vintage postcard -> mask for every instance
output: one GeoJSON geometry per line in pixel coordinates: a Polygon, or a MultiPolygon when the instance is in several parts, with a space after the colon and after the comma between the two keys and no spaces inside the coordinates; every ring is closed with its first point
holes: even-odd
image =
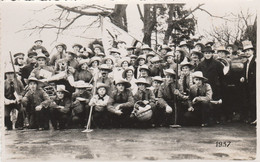
{"type": "Polygon", "coordinates": [[[1,157],[1,161],[77,161],[81,160],[102,161],[176,161],[180,160],[191,161],[213,160],[220,161],[259,161],[257,133],[257,80],[258,40],[257,15],[259,11],[259,2],[255,0],[197,0],[189,1],[137,0],[133,1],[119,0],[95,0],[83,1],[69,0],[67,1],[4,1],[0,2],[1,91],[1,157]]]}

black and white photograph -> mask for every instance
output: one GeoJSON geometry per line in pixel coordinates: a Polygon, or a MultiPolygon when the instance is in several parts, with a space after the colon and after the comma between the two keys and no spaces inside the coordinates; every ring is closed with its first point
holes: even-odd
{"type": "Polygon", "coordinates": [[[136,0],[132,1],[120,0],[91,0],[85,1],[70,0],[66,1],[0,1],[0,44],[1,62],[0,66],[1,86],[1,153],[0,162],[19,161],[159,161],[200,161],[204,160],[229,161],[258,161],[257,118],[257,44],[257,15],[260,4],[257,0],[174,0],[170,1],[156,0],[136,0]]]}

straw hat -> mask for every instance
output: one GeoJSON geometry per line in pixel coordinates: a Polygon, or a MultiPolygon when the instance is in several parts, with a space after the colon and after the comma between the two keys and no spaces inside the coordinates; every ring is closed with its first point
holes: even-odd
{"type": "Polygon", "coordinates": [[[63,43],[61,43],[55,46],[57,48],[59,46],[61,46],[65,51],[67,48],[67,46],[63,43]]]}
{"type": "Polygon", "coordinates": [[[35,40],[34,43],[39,42],[41,42],[42,44],[43,40],[37,39],[39,40],[35,40]]]}
{"type": "Polygon", "coordinates": [[[153,50],[146,44],[142,46],[141,49],[142,50],[153,50]]]}
{"type": "Polygon", "coordinates": [[[150,51],[147,55],[146,53],[146,57],[151,56],[153,56],[154,58],[155,55],[153,51],[150,51]]]}
{"type": "Polygon", "coordinates": [[[251,41],[245,40],[247,41],[244,41],[242,42],[243,46],[243,52],[248,49],[253,49],[254,51],[254,48],[251,41]]]}
{"type": "Polygon", "coordinates": [[[149,73],[150,71],[150,70],[148,66],[149,65],[143,64],[145,65],[140,66],[139,71],[143,70],[143,69],[148,71],[149,73]]]}
{"type": "Polygon", "coordinates": [[[79,62],[79,66],[85,63],[89,64],[89,59],[81,59],[79,62]]]}
{"type": "Polygon", "coordinates": [[[198,55],[198,56],[200,60],[203,56],[203,53],[195,49],[194,48],[191,52],[191,56],[193,54],[198,55]]]}
{"type": "Polygon", "coordinates": [[[219,46],[217,50],[217,52],[224,52],[225,54],[229,54],[229,51],[227,50],[226,49],[224,46],[219,46]]]}
{"type": "Polygon", "coordinates": [[[134,82],[138,85],[139,84],[145,84],[147,88],[148,87],[150,86],[150,85],[145,78],[140,78],[136,80],[138,81],[134,82]]]}
{"type": "Polygon", "coordinates": [[[15,55],[14,53],[14,58],[15,58],[19,56],[25,57],[24,56],[26,55],[23,53],[16,53],[15,55]]]}
{"type": "Polygon", "coordinates": [[[109,59],[112,60],[113,64],[115,63],[115,57],[111,55],[106,56],[105,58],[103,58],[102,62],[105,63],[107,63],[105,62],[109,59]]]}
{"type": "Polygon", "coordinates": [[[205,46],[202,42],[198,42],[194,44],[196,45],[194,46],[199,45],[202,47],[202,50],[205,46]]]}
{"type": "Polygon", "coordinates": [[[77,57],[77,54],[73,52],[69,51],[67,51],[67,53],[74,56],[75,57],[77,57]]]}
{"type": "Polygon", "coordinates": [[[75,44],[71,47],[74,48],[76,46],[77,46],[81,49],[83,46],[79,44],[75,44]]]}
{"type": "Polygon", "coordinates": [[[180,66],[181,70],[183,66],[189,66],[190,69],[194,68],[193,67],[193,66],[189,61],[188,63],[187,59],[184,59],[180,64],[180,66]]]}
{"type": "Polygon", "coordinates": [[[109,68],[107,64],[103,64],[99,66],[100,71],[101,70],[105,70],[109,72],[112,72],[112,69],[110,67],[109,68]]]}
{"type": "Polygon", "coordinates": [[[130,58],[129,57],[125,57],[121,59],[120,59],[118,63],[119,67],[120,65],[121,67],[123,62],[127,62],[129,66],[130,62],[130,58]]]}
{"type": "Polygon", "coordinates": [[[102,52],[100,52],[96,55],[99,57],[100,56],[105,57],[105,54],[102,52]]]}
{"type": "Polygon", "coordinates": [[[166,45],[162,45],[161,49],[166,49],[167,51],[171,51],[171,48],[170,47],[166,45]]]}
{"type": "Polygon", "coordinates": [[[196,72],[192,73],[192,77],[195,78],[200,78],[204,80],[208,80],[208,79],[204,77],[202,72],[200,71],[194,71],[196,72]]]}
{"type": "Polygon", "coordinates": [[[110,51],[111,54],[112,52],[115,53],[121,54],[119,50],[116,48],[111,48],[110,51]]]}
{"type": "Polygon", "coordinates": [[[181,41],[179,45],[179,47],[185,46],[189,46],[189,44],[185,41],[181,41]]]}
{"type": "Polygon", "coordinates": [[[92,86],[88,83],[86,83],[82,80],[78,80],[80,81],[76,81],[74,87],[77,88],[91,88],[92,86]]]}
{"type": "Polygon", "coordinates": [[[205,52],[209,52],[214,53],[214,51],[211,46],[206,46],[202,52],[205,53],[205,52]]]}
{"type": "Polygon", "coordinates": [[[132,55],[131,53],[130,58],[137,58],[137,56],[133,54],[132,55]]]}
{"type": "Polygon", "coordinates": [[[152,77],[153,81],[163,82],[163,78],[162,80],[161,76],[154,76],[156,77],[152,77]]]}
{"type": "Polygon", "coordinates": [[[154,56],[156,57],[151,58],[150,62],[152,62],[153,63],[162,61],[158,56],[154,56]]]}
{"type": "Polygon", "coordinates": [[[28,83],[32,81],[37,82],[37,83],[41,82],[41,81],[34,77],[29,77],[28,79],[28,83]]]}
{"type": "Polygon", "coordinates": [[[96,56],[95,56],[91,58],[89,64],[90,66],[94,61],[98,61],[100,63],[101,62],[101,58],[96,56]]]}
{"type": "Polygon", "coordinates": [[[120,84],[124,84],[125,86],[125,88],[130,88],[131,86],[131,84],[126,80],[122,78],[119,79],[115,81],[115,85],[120,84]]]}
{"type": "Polygon", "coordinates": [[[98,91],[99,88],[103,87],[107,90],[108,89],[108,85],[107,85],[103,83],[97,83],[96,87],[98,91]]]}
{"type": "Polygon", "coordinates": [[[57,85],[57,87],[56,91],[59,92],[64,92],[68,93],[70,92],[65,89],[65,85],[57,85]]]}
{"type": "Polygon", "coordinates": [[[37,59],[42,58],[47,59],[47,57],[42,53],[41,53],[37,55],[37,59]]]}

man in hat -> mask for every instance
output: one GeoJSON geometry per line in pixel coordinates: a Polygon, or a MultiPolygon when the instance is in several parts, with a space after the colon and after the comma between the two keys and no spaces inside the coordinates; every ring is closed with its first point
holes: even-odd
{"type": "Polygon", "coordinates": [[[64,129],[66,128],[69,121],[70,113],[70,108],[72,103],[71,101],[71,97],[69,93],[70,92],[65,89],[65,85],[57,85],[56,92],[56,96],[53,97],[51,102],[50,105],[50,117],[52,124],[52,125],[55,130],[58,129],[64,129]]]}
{"type": "Polygon", "coordinates": [[[204,126],[208,126],[209,122],[209,111],[211,107],[211,103],[210,102],[212,98],[212,92],[211,86],[207,83],[204,82],[208,79],[203,76],[203,75],[201,71],[197,71],[192,74],[193,80],[195,84],[191,86],[190,91],[189,99],[188,104],[189,102],[189,107],[184,116],[185,116],[186,120],[185,121],[185,125],[195,125],[199,124],[204,127],[204,126]]]}
{"type": "MultiPolygon", "coordinates": [[[[203,52],[204,54],[204,59],[198,66],[195,70],[196,71],[202,71],[203,75],[208,79],[208,83],[209,83],[212,89],[213,93],[212,99],[215,101],[222,99],[222,92],[225,84],[224,83],[224,78],[223,65],[218,61],[213,58],[213,55],[214,51],[211,47],[207,46],[204,50],[203,52]]],[[[220,105],[214,105],[214,112],[212,112],[214,116],[215,119],[214,119],[217,123],[220,121],[221,109],[220,105]]]]}
{"type": "Polygon", "coordinates": [[[242,42],[243,46],[243,51],[247,57],[247,61],[245,64],[244,77],[243,77],[239,80],[244,83],[245,83],[246,97],[246,102],[244,102],[248,105],[244,106],[248,108],[244,111],[246,115],[244,118],[245,122],[252,122],[256,120],[256,60],[255,49],[253,46],[251,41],[250,41],[247,40],[242,42]]]}
{"type": "Polygon", "coordinates": [[[35,46],[33,51],[28,51],[31,52],[36,52],[38,54],[43,54],[47,57],[49,57],[50,56],[48,52],[45,47],[37,45],[38,46],[35,46]]]}
{"type": "Polygon", "coordinates": [[[73,48],[73,51],[76,55],[77,53],[77,57],[80,53],[80,50],[84,47],[80,44],[75,44],[71,47],[73,48]]]}
{"type": "Polygon", "coordinates": [[[124,79],[119,79],[115,81],[115,86],[116,86],[115,90],[111,93],[110,98],[108,104],[108,111],[112,113],[112,125],[116,127],[129,126],[133,123],[131,123],[130,115],[133,109],[134,104],[134,100],[132,92],[128,89],[131,87],[131,84],[127,81],[124,79]]]}
{"type": "Polygon", "coordinates": [[[162,45],[160,52],[160,54],[161,58],[165,58],[164,57],[168,52],[172,51],[171,48],[166,45],[162,45]]]}
{"type": "MultiPolygon", "coordinates": [[[[38,39],[38,40],[35,41],[33,46],[27,51],[29,52],[27,53],[36,52],[37,47],[39,49],[40,48],[44,54],[45,53],[47,52],[48,53],[45,47],[42,46],[43,40],[38,39]]],[[[45,55],[48,57],[49,55],[50,54],[45,55]]]]}
{"type": "Polygon", "coordinates": [[[185,60],[182,63],[181,61],[180,68],[181,70],[179,82],[180,90],[181,93],[185,95],[189,95],[190,89],[190,88],[193,84],[192,76],[191,75],[191,71],[193,67],[193,65],[189,62],[185,60]]]}
{"type": "Polygon", "coordinates": [[[107,128],[109,125],[110,127],[110,121],[109,114],[107,109],[109,98],[109,97],[107,94],[108,87],[106,84],[102,83],[97,83],[96,88],[96,94],[91,99],[89,103],[89,106],[93,106],[93,125],[98,128],[107,128]]]}
{"type": "Polygon", "coordinates": [[[24,86],[27,85],[27,80],[31,72],[35,67],[37,62],[37,53],[35,52],[31,52],[33,53],[28,53],[27,58],[28,56],[27,61],[27,66],[26,64],[23,68],[22,67],[20,71],[21,73],[21,81],[22,81],[24,86]]]}
{"type": "Polygon", "coordinates": [[[179,46],[180,48],[188,53],[190,52],[191,45],[186,41],[181,41],[179,46]]]}
{"type": "Polygon", "coordinates": [[[161,63],[162,60],[157,56],[154,57],[150,60],[151,64],[149,68],[151,73],[149,74],[152,76],[162,76],[163,72],[163,67],[161,63]]]}
{"type": "MultiPolygon", "coordinates": [[[[167,126],[171,124],[173,124],[174,119],[174,115],[173,111],[176,107],[175,106],[175,101],[177,106],[179,104],[177,99],[176,101],[175,99],[179,98],[183,99],[187,99],[189,97],[187,96],[182,95],[178,89],[180,87],[175,87],[179,85],[177,84],[176,83],[176,74],[173,69],[167,69],[163,71],[166,78],[165,81],[160,88],[158,94],[158,101],[160,105],[165,105],[164,108],[164,117],[163,125],[167,126]],[[175,95],[178,97],[175,97],[173,96],[175,95]]],[[[178,118],[179,120],[181,119],[179,118],[178,118]]],[[[178,112],[179,114],[179,111],[178,112]]]]}
{"type": "Polygon", "coordinates": [[[38,79],[46,79],[54,74],[54,72],[53,68],[47,65],[47,57],[43,54],[38,54],[37,57],[37,67],[32,70],[30,76],[28,77],[36,77],[38,79]]]}
{"type": "Polygon", "coordinates": [[[82,80],[80,80],[75,82],[74,86],[76,89],[74,93],[72,95],[72,99],[71,112],[72,110],[71,117],[70,126],[74,126],[79,127],[77,126],[84,127],[85,123],[87,122],[90,111],[89,102],[92,97],[91,89],[92,87],[93,86],[88,83],[86,83],[82,80]]]}
{"type": "Polygon", "coordinates": [[[5,76],[6,78],[4,82],[4,99],[5,119],[5,125],[7,128],[7,130],[11,130],[12,128],[12,122],[10,116],[11,111],[15,110],[14,109],[18,110],[18,117],[15,128],[16,127],[22,130],[23,126],[23,122],[24,118],[23,117],[24,111],[20,104],[21,102],[22,95],[24,94],[24,87],[22,83],[19,79],[15,79],[15,75],[16,75],[12,67],[11,66],[7,66],[5,70],[5,76]]]}
{"type": "Polygon", "coordinates": [[[202,52],[203,51],[205,47],[203,43],[199,42],[198,41],[195,45],[194,49],[195,49],[200,52],[202,52]]]}
{"type": "Polygon", "coordinates": [[[191,53],[191,58],[190,56],[191,61],[190,62],[194,67],[195,68],[198,66],[201,61],[202,57],[203,59],[203,55],[200,51],[194,50],[192,50],[191,53]]]}
{"type": "Polygon", "coordinates": [[[109,88],[108,87],[108,92],[106,92],[110,95],[114,87],[113,85],[113,81],[112,78],[109,78],[108,75],[111,71],[112,73],[112,69],[107,66],[106,64],[102,64],[99,68],[101,74],[100,78],[99,76],[96,82],[98,83],[102,83],[106,84],[109,88]]]}
{"type": "Polygon", "coordinates": [[[57,53],[52,55],[51,59],[50,60],[50,65],[54,66],[56,61],[57,60],[66,58],[66,52],[67,46],[65,44],[61,43],[55,46],[57,51],[57,53]]]}
{"type": "Polygon", "coordinates": [[[136,64],[135,69],[135,73],[134,74],[135,78],[139,78],[140,74],[140,67],[145,64],[146,58],[146,56],[145,55],[141,55],[137,57],[139,58],[136,59],[135,66],[136,64]]]}
{"type": "Polygon", "coordinates": [[[135,54],[135,51],[136,47],[132,46],[130,46],[126,48],[127,50],[127,56],[130,56],[135,54]]]}
{"type": "Polygon", "coordinates": [[[95,57],[98,53],[103,52],[104,52],[104,51],[103,47],[99,44],[93,44],[93,50],[95,54],[95,57]]]}
{"type": "Polygon", "coordinates": [[[145,64],[146,65],[143,65],[139,68],[140,72],[140,77],[139,75],[138,80],[139,78],[143,78],[147,80],[146,81],[150,84],[152,83],[152,79],[150,75],[150,71],[149,67],[145,64]]]}
{"type": "Polygon", "coordinates": [[[143,55],[145,55],[149,53],[149,52],[153,50],[148,46],[150,45],[146,45],[146,44],[141,47],[141,48],[143,55]]]}
{"type": "MultiPolygon", "coordinates": [[[[144,106],[143,106],[139,104],[136,105],[134,109],[136,109],[133,111],[137,111],[140,114],[147,111],[149,109],[153,110],[152,111],[156,108],[155,105],[155,97],[153,93],[148,87],[150,87],[150,83],[149,83],[143,78],[139,78],[136,82],[136,83],[138,87],[137,93],[134,95],[134,99],[135,103],[142,101],[143,105],[146,105],[144,106]]],[[[152,124],[148,122],[147,124],[152,124]]]]}
{"type": "Polygon", "coordinates": [[[29,122],[29,129],[36,129],[38,128],[40,130],[48,130],[49,128],[49,105],[51,101],[49,96],[48,95],[43,89],[39,87],[39,81],[37,78],[33,77],[29,77],[28,81],[28,85],[29,89],[26,93],[22,99],[22,102],[23,104],[26,108],[26,110],[29,122]]]}
{"type": "Polygon", "coordinates": [[[66,58],[68,61],[69,66],[69,70],[73,73],[74,73],[76,68],[78,67],[79,62],[76,60],[77,54],[76,54],[73,52],[68,51],[66,57],[66,58]]]}
{"type": "Polygon", "coordinates": [[[236,55],[236,51],[237,49],[236,45],[232,44],[228,44],[226,47],[227,51],[229,51],[230,55],[234,55],[232,56],[236,55]]]}

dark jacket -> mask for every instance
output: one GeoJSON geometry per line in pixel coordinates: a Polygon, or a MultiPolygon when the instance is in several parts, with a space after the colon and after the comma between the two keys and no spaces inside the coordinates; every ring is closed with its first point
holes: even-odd
{"type": "Polygon", "coordinates": [[[64,106],[64,109],[58,109],[60,112],[66,113],[70,112],[70,108],[72,103],[70,98],[68,97],[67,97],[63,99],[59,99],[57,96],[53,99],[52,100],[50,104],[50,108],[57,109],[58,107],[59,106],[64,106]]]}

